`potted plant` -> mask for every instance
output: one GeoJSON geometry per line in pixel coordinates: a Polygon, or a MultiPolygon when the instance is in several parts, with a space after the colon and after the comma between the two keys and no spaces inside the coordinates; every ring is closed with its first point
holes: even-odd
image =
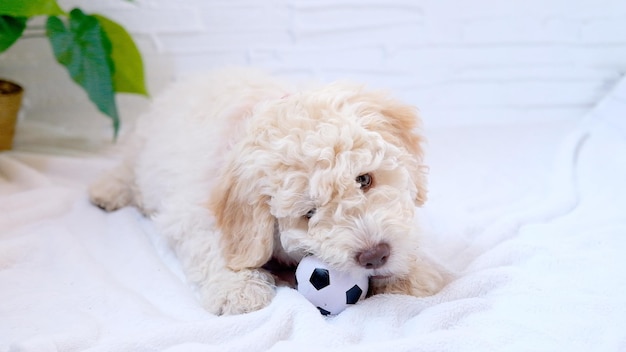
{"type": "Polygon", "coordinates": [[[0,80],[0,150],[5,150],[11,148],[18,113],[21,103],[23,92],[22,87],[12,81],[0,80]]]}
{"type": "MultiPolygon", "coordinates": [[[[44,34],[48,38],[56,60],[66,68],[73,81],[82,87],[98,109],[112,120],[113,136],[116,139],[120,126],[120,121],[115,98],[115,93],[130,93],[148,96],[145,85],[143,64],[140,53],[128,32],[119,24],[102,15],[85,13],[79,8],[74,8],[67,12],[61,9],[56,0],[1,0],[0,5],[0,53],[6,51],[22,36],[30,19],[41,16],[47,17],[44,34]]],[[[6,130],[3,124],[2,131],[6,130]]],[[[0,110],[4,109],[0,104],[0,110]]]]}

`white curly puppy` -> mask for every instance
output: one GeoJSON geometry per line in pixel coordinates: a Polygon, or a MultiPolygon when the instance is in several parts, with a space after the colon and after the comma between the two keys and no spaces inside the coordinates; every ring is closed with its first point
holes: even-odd
{"type": "Polygon", "coordinates": [[[155,102],[150,112],[140,119],[124,162],[93,185],[90,190],[92,202],[109,211],[131,204],[153,218],[160,232],[169,240],[185,268],[188,279],[197,285],[204,308],[216,314],[237,314],[259,309],[269,304],[275,293],[275,278],[263,267],[271,260],[290,266],[295,266],[304,255],[313,254],[338,270],[366,272],[372,276],[372,293],[398,293],[420,296],[433,294],[442,284],[442,274],[422,258],[414,219],[415,209],[426,200],[425,167],[422,163],[421,137],[415,133],[418,120],[414,109],[378,92],[368,91],[357,85],[333,84],[321,88],[297,91],[273,78],[252,70],[227,70],[176,84],[155,102]]]}

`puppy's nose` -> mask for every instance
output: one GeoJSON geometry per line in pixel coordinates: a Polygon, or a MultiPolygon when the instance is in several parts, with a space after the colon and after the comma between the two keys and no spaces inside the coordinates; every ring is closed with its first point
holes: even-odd
{"type": "Polygon", "coordinates": [[[365,268],[370,269],[376,269],[382,267],[387,261],[389,257],[390,253],[390,248],[388,244],[384,243],[380,243],[375,246],[362,252],[357,255],[357,262],[365,268]]]}

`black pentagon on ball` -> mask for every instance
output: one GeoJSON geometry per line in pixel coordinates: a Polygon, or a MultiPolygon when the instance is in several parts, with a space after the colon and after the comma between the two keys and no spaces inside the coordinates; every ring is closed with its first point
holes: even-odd
{"type": "Polygon", "coordinates": [[[330,312],[320,307],[316,307],[320,312],[321,314],[325,316],[330,315],[330,312]]]}
{"type": "Polygon", "coordinates": [[[355,285],[353,287],[349,289],[346,293],[346,303],[349,304],[356,304],[358,301],[360,297],[363,292],[361,288],[359,286],[355,285]]]}
{"type": "Polygon", "coordinates": [[[315,268],[309,280],[312,285],[318,290],[320,290],[330,285],[330,277],[329,272],[327,269],[319,268],[315,268]]]}

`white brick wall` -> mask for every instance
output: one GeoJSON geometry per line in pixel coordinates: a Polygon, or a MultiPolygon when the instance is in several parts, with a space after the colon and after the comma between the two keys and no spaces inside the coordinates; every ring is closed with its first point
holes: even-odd
{"type": "MultiPolygon", "coordinates": [[[[137,0],[133,3],[117,0],[63,0],[64,8],[77,4],[89,11],[103,13],[122,23],[133,33],[145,57],[151,91],[155,94],[169,81],[182,74],[224,65],[249,65],[265,67],[279,74],[298,79],[320,79],[325,81],[348,78],[391,90],[407,101],[420,107],[427,125],[484,122],[505,122],[513,120],[575,118],[599,100],[626,70],[626,1],[622,0],[222,0],[137,0]]],[[[0,58],[0,75],[23,82],[29,93],[28,119],[56,119],[62,126],[67,110],[76,115],[94,112],[79,89],[75,88],[62,70],[50,61],[49,45],[42,39],[21,42],[0,58]],[[70,92],[70,97],[63,97],[62,92],[70,92]]],[[[120,100],[123,115],[131,115],[146,104],[140,99],[125,97],[120,100]]],[[[71,126],[85,126],[95,123],[97,119],[87,118],[71,126]]]]}

